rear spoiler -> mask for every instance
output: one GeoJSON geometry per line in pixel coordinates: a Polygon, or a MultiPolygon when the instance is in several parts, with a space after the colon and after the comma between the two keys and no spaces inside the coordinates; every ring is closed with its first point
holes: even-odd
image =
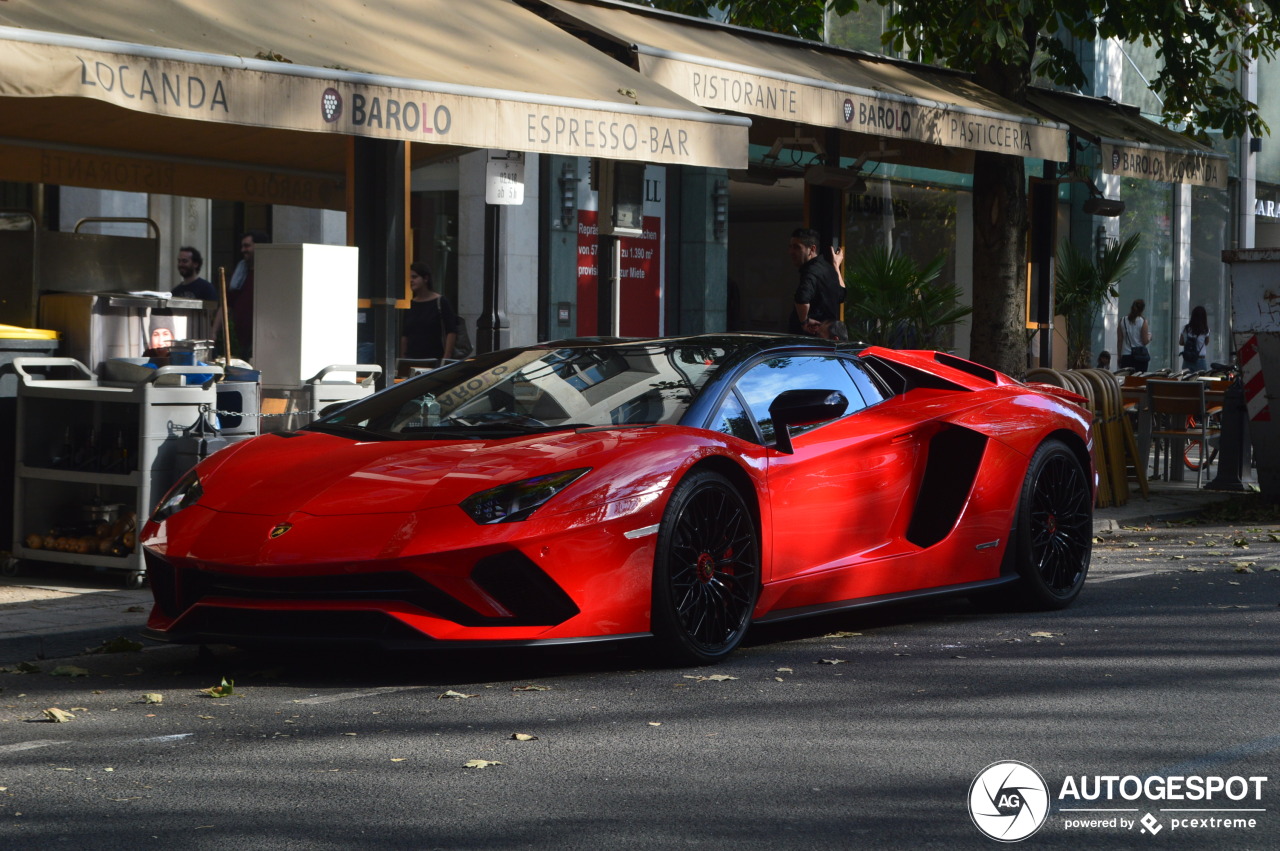
{"type": "Polygon", "coordinates": [[[1028,382],[1026,386],[1040,392],[1073,403],[1089,411],[1089,403],[1088,399],[1062,387],[1050,384],[1035,382],[1028,382]]]}

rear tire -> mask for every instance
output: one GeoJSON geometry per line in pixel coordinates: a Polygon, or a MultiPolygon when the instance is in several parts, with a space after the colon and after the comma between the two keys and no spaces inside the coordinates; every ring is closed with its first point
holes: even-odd
{"type": "Polygon", "coordinates": [[[1062,609],[1070,605],[1080,593],[1086,578],[1091,558],[1092,538],[1092,490],[1085,471],[1076,455],[1062,441],[1051,439],[1042,444],[1033,456],[1022,488],[1014,533],[1010,541],[1016,571],[1020,578],[1013,590],[1017,601],[1027,607],[1042,610],[1062,609]]]}
{"type": "Polygon", "coordinates": [[[662,660],[678,666],[705,665],[723,660],[740,644],[748,628],[760,588],[760,543],[753,515],[741,495],[725,477],[710,471],[694,472],[677,485],[659,528],[653,579],[651,627],[662,660]]]}

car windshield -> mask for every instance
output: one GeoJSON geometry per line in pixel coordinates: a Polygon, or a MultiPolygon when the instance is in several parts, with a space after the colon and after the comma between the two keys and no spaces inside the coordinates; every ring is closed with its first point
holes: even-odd
{"type": "Polygon", "coordinates": [[[617,343],[596,346],[544,347],[496,352],[421,375],[315,421],[308,429],[371,439],[416,439],[501,436],[569,428],[677,423],[713,373],[726,360],[727,348],[677,341],[617,343]]]}

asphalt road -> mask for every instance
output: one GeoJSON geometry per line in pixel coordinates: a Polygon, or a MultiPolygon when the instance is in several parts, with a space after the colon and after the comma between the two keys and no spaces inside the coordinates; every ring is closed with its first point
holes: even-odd
{"type": "Polygon", "coordinates": [[[487,848],[995,848],[968,814],[969,786],[990,763],[1016,759],[1036,769],[1049,786],[1048,816],[1025,848],[1280,848],[1280,652],[1280,562],[1280,527],[1195,527],[1123,532],[1096,545],[1092,576],[1076,607],[1057,613],[987,613],[962,600],[852,614],[759,630],[733,659],[715,668],[674,670],[649,666],[639,648],[425,657],[311,656],[171,648],[39,662],[42,673],[0,675],[0,848],[487,848]],[[1059,797],[1066,777],[1268,776],[1255,800],[1077,802],[1059,797]],[[1069,820],[1139,818],[1150,812],[1159,831],[1105,826],[1068,829],[1069,820]],[[1174,819],[1254,818],[1254,828],[1174,827],[1174,819]],[[216,699],[201,691],[234,679],[234,694],[216,699]],[[75,717],[64,724],[43,720],[53,706],[75,717]],[[65,664],[85,669],[82,676],[53,675],[65,664]],[[1081,807],[1125,809],[1124,813],[1082,814],[1081,807]],[[1230,809],[1230,813],[1173,813],[1192,808],[1230,809]]]}

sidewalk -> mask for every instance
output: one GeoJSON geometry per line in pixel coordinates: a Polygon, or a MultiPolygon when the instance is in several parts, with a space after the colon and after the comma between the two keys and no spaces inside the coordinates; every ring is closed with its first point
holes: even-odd
{"type": "Polygon", "coordinates": [[[47,573],[0,577],[0,667],[11,666],[19,662],[76,655],[122,635],[136,640],[151,608],[150,589],[126,590],[120,575],[79,571],[60,565],[47,565],[47,573]]]}
{"type": "Polygon", "coordinates": [[[1094,509],[1094,535],[1118,530],[1123,527],[1143,525],[1157,521],[1186,519],[1196,515],[1208,507],[1236,496],[1240,493],[1198,489],[1193,476],[1189,481],[1149,481],[1150,497],[1145,500],[1132,482],[1129,500],[1125,505],[1094,509]]]}
{"type": "MultiPolygon", "coordinates": [[[[0,576],[0,668],[21,662],[75,655],[122,636],[137,640],[151,607],[150,589],[125,590],[118,575],[73,570],[62,566],[49,565],[43,575],[0,576]]],[[[1232,493],[1196,489],[1195,482],[1156,482],[1151,483],[1151,497],[1144,500],[1135,489],[1126,505],[1095,510],[1094,535],[1159,521],[1189,518],[1213,504],[1233,497],[1232,493]]]]}

